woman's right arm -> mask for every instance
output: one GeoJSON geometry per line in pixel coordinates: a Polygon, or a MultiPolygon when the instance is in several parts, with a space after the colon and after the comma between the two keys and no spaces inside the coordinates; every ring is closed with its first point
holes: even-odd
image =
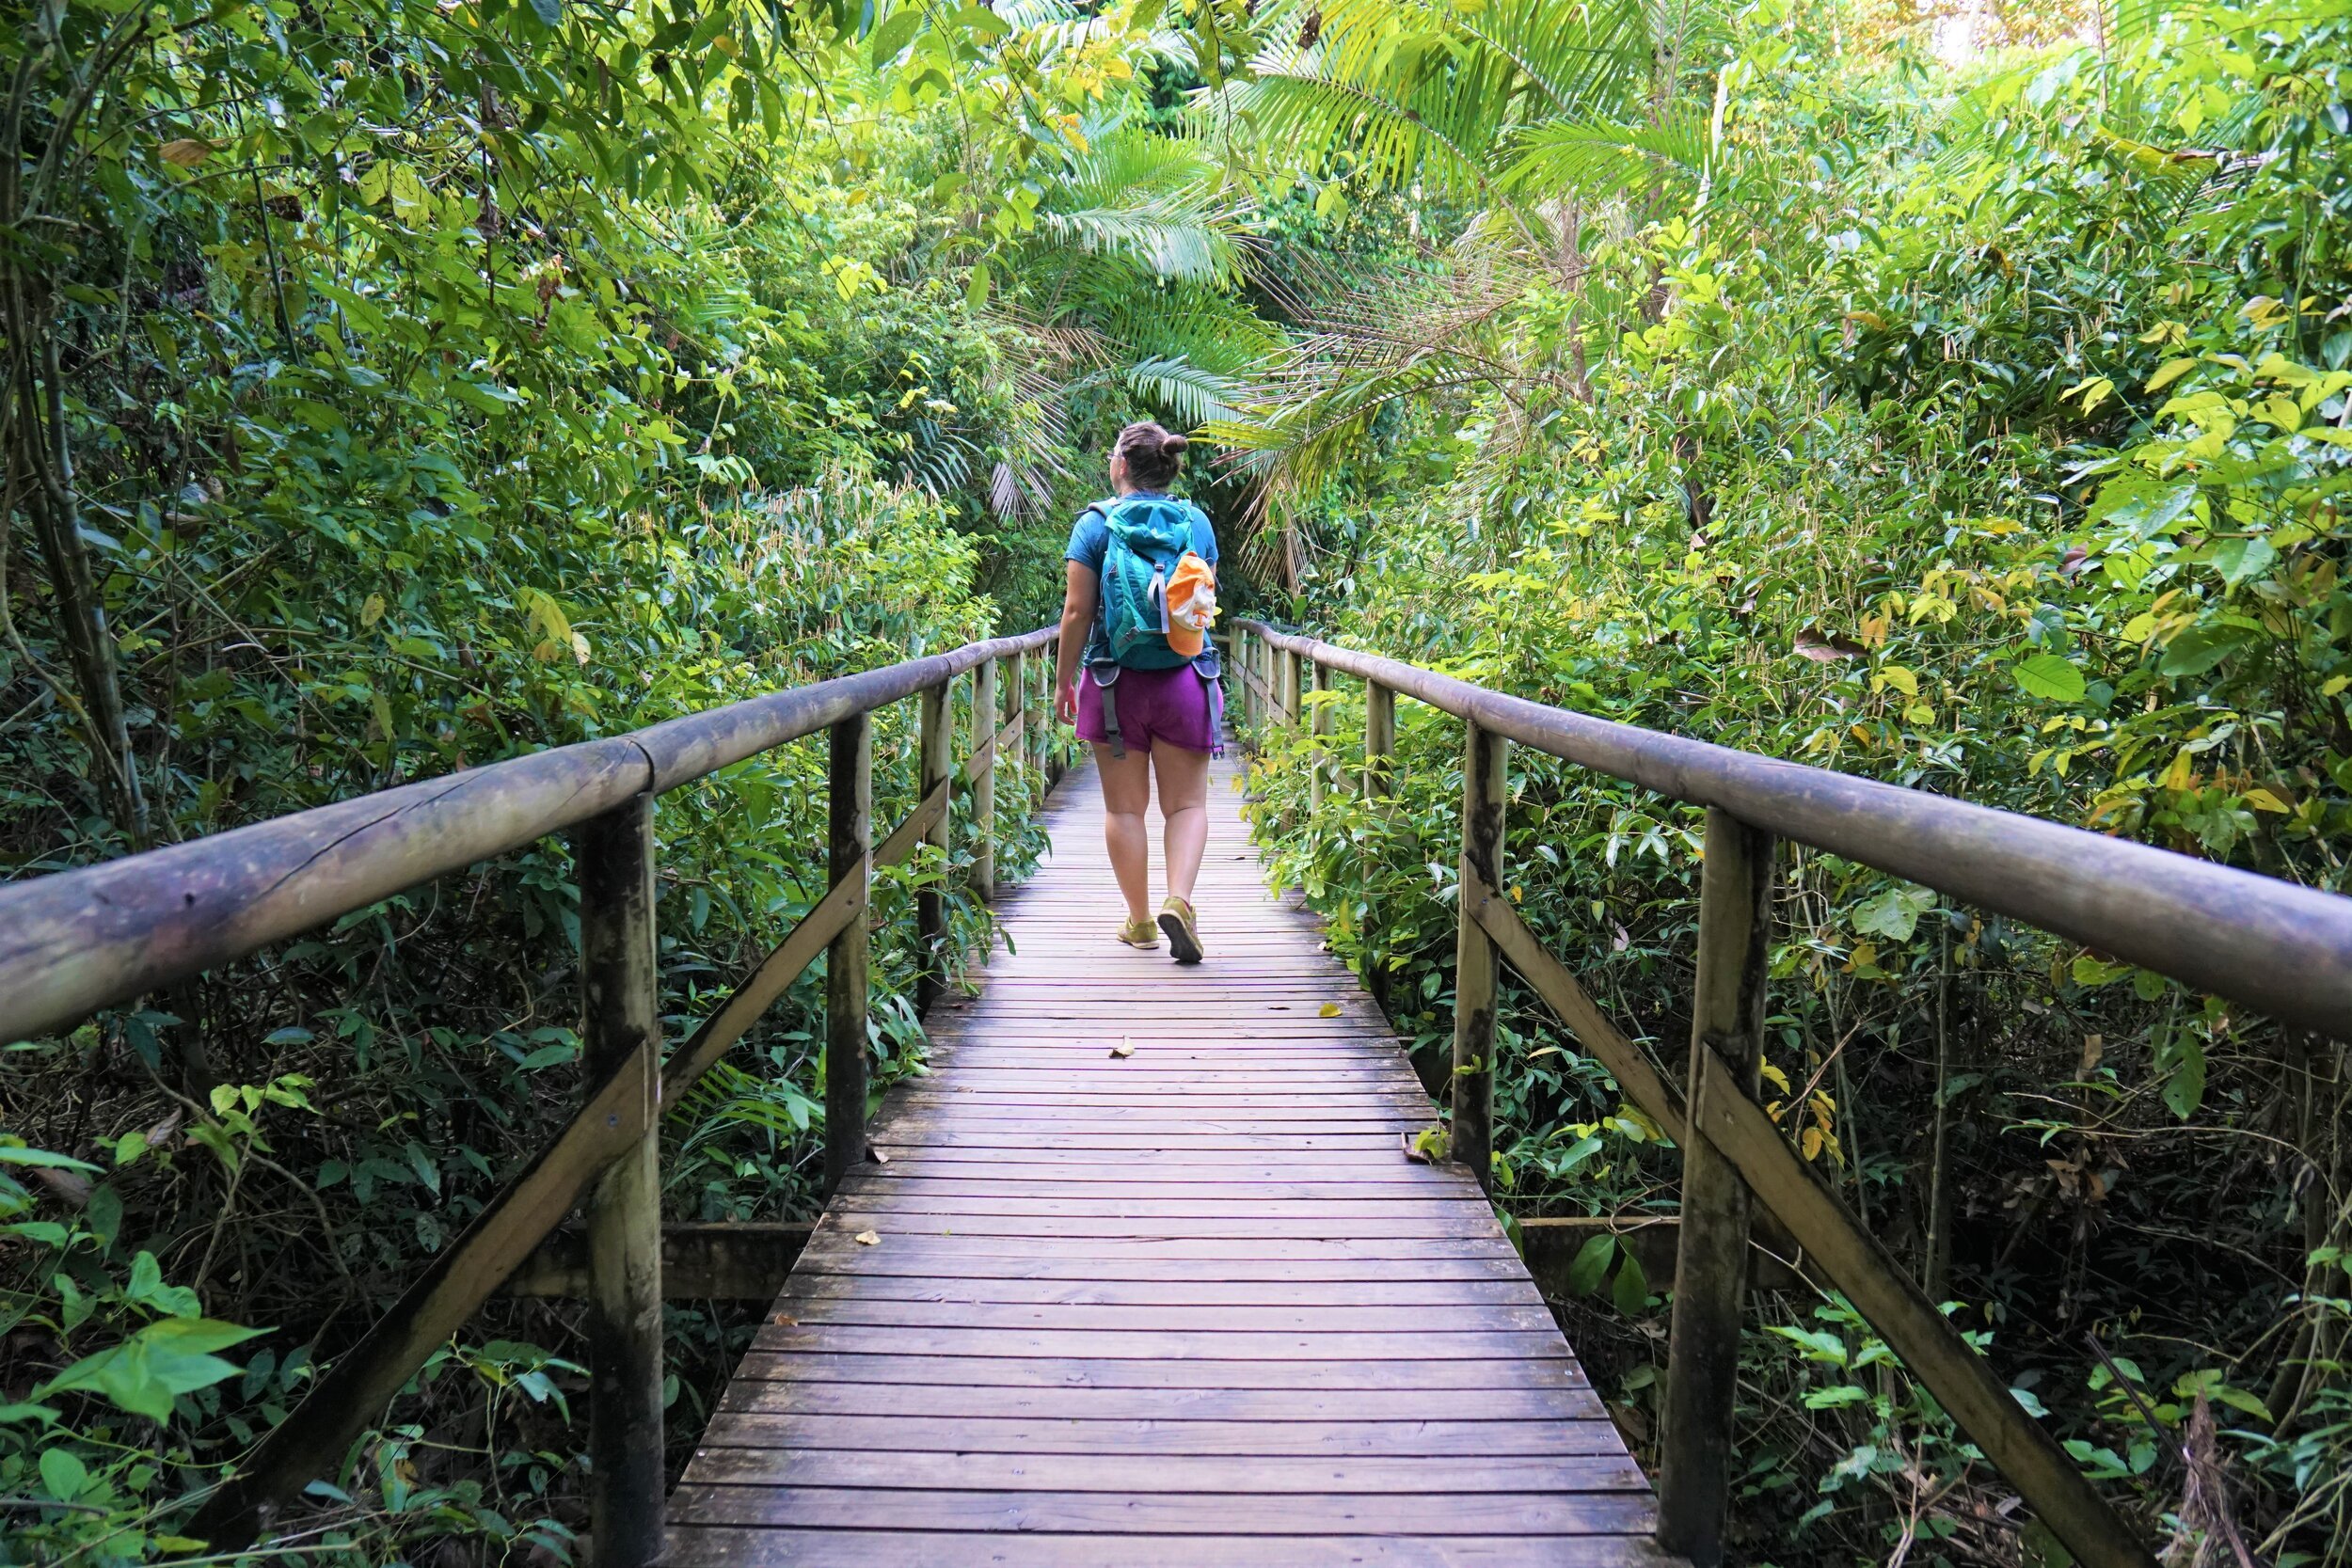
{"type": "Polygon", "coordinates": [[[1056,688],[1056,713],[1065,722],[1074,722],[1077,710],[1077,681],[1081,658],[1095,615],[1099,587],[1099,573],[1080,562],[1067,561],[1065,602],[1060,623],[1056,688]]]}

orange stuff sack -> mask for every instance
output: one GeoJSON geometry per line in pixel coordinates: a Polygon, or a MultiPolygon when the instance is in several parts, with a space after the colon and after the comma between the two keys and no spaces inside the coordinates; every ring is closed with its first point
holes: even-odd
{"type": "Polygon", "coordinates": [[[1209,562],[1197,553],[1185,551],[1166,587],[1166,635],[1172,650],[1187,658],[1200,656],[1205,646],[1206,635],[1216,616],[1216,574],[1209,562]]]}

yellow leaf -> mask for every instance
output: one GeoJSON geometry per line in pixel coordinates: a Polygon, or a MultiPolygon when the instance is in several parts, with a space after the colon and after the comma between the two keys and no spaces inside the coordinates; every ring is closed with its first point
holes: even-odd
{"type": "Polygon", "coordinates": [[[2087,415],[2092,412],[2114,392],[2114,384],[2110,378],[2103,376],[2087,377],[2061,394],[2061,399],[2079,398],[2083,413],[2087,415]]]}
{"type": "Polygon", "coordinates": [[[1340,1016],[1343,1009],[1337,1002],[1326,1002],[1319,1009],[1319,1017],[1328,1018],[1340,1016]]]}
{"type": "Polygon", "coordinates": [[[1919,691],[1915,673],[1904,666],[1885,664],[1878,671],[1874,684],[1894,688],[1909,697],[1916,697],[1919,691]]]}
{"type": "Polygon", "coordinates": [[[537,588],[523,588],[516,596],[516,607],[542,630],[546,638],[568,650],[573,635],[573,630],[563,610],[551,595],[537,588]]]}
{"type": "Polygon", "coordinates": [[[2166,362],[2149,379],[2144,388],[2147,392],[2154,392],[2172,383],[2196,366],[2199,361],[2194,358],[2177,358],[2166,362]]]}
{"type": "Polygon", "coordinates": [[[585,666],[591,661],[591,646],[583,636],[575,630],[570,639],[570,647],[578,665],[585,666]]]}
{"type": "Polygon", "coordinates": [[[181,168],[193,168],[208,159],[216,150],[211,143],[198,138],[181,138],[164,143],[160,149],[161,156],[168,163],[181,168]]]}
{"type": "Polygon", "coordinates": [[[383,618],[386,607],[382,594],[371,594],[363,604],[360,618],[363,627],[373,627],[383,618]]]}
{"type": "Polygon", "coordinates": [[[1761,1065],[1760,1072],[1763,1079],[1772,1084],[1785,1094],[1790,1090],[1790,1083],[1784,1071],[1768,1062],[1761,1065]]]}
{"type": "Polygon", "coordinates": [[[2185,791],[2192,787],[2194,781],[2193,757],[2185,748],[2178,752],[2174,761],[2161,781],[2163,787],[2175,791],[2185,791]]]}
{"type": "Polygon", "coordinates": [[[2243,797],[2248,803],[2258,809],[2284,815],[2292,815],[2293,808],[2278,795],[2266,788],[2255,787],[2246,791],[2243,797]]]}
{"type": "Polygon", "coordinates": [[[859,1244],[867,1245],[878,1245],[881,1240],[879,1233],[871,1228],[856,1234],[854,1239],[859,1244]]]}
{"type": "Polygon", "coordinates": [[[1823,1141],[1822,1133],[1817,1127],[1807,1127],[1803,1132],[1800,1142],[1800,1149],[1803,1156],[1808,1162],[1817,1160],[1821,1152],[1823,1141]]]}

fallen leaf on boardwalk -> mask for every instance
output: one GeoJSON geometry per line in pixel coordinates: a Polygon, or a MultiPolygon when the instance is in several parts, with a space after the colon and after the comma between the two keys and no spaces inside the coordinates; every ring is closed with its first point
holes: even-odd
{"type": "Polygon", "coordinates": [[[787,1314],[782,1313],[775,1313],[771,1319],[771,1323],[778,1326],[799,1326],[797,1319],[787,1314]]]}
{"type": "Polygon", "coordinates": [[[889,1163],[889,1157],[886,1151],[879,1148],[869,1146],[866,1151],[866,1160],[879,1164],[885,1164],[889,1163]]]}
{"type": "Polygon", "coordinates": [[[1124,1058],[1132,1056],[1135,1049],[1131,1038],[1124,1038],[1110,1050],[1110,1055],[1115,1058],[1124,1058]]]}
{"type": "Polygon", "coordinates": [[[1319,1008],[1319,1016],[1327,1018],[1340,1016],[1343,1009],[1337,1002],[1327,1002],[1319,1008]]]}
{"type": "Polygon", "coordinates": [[[877,1231],[870,1229],[857,1233],[854,1239],[859,1244],[869,1245],[878,1245],[881,1238],[877,1231]]]}

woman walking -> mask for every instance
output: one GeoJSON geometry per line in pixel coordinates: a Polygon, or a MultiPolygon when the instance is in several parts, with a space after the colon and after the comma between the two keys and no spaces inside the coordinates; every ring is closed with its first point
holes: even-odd
{"type": "Polygon", "coordinates": [[[1089,507],[1075,524],[1066,552],[1066,590],[1057,673],[1057,714],[1092,745],[1104,792],[1106,849],[1128,911],[1117,938],[1134,948],[1156,949],[1163,931],[1178,963],[1199,963],[1204,954],[1191,898],[1206,845],[1208,764],[1220,743],[1222,706],[1216,655],[1203,634],[1215,612],[1213,571],[1218,552],[1211,523],[1200,508],[1168,495],[1178,475],[1187,438],[1149,421],[1127,425],[1115,443],[1108,468],[1115,498],[1089,507]],[[1163,822],[1168,895],[1153,925],[1149,905],[1149,838],[1145,816],[1155,780],[1163,822]]]}

